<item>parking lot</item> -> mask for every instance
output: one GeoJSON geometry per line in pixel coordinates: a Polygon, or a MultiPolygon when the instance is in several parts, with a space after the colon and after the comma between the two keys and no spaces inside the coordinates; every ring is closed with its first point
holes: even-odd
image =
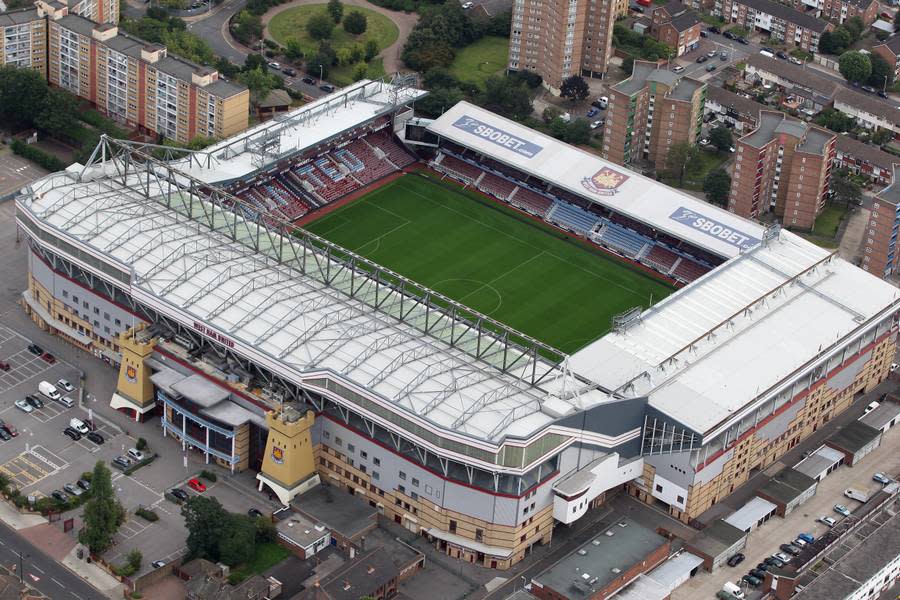
{"type": "Polygon", "coordinates": [[[779,545],[791,542],[801,533],[808,533],[818,538],[827,530],[827,526],[817,521],[820,517],[829,516],[839,520],[843,518],[832,509],[835,504],[842,504],[853,511],[861,504],[842,495],[845,489],[853,486],[864,490],[881,487],[871,479],[873,474],[880,471],[895,477],[900,473],[900,432],[892,428],[885,434],[881,445],[858,464],[852,467],[842,466],[829,475],[819,484],[815,495],[784,518],[773,517],[749,535],[746,548],[741,551],[747,558],[739,565],[732,568],[724,566],[711,573],[701,571],[672,593],[673,600],[693,600],[697,598],[713,598],[727,580],[736,582],[749,570],[769,556],[780,551],[779,545]]]}

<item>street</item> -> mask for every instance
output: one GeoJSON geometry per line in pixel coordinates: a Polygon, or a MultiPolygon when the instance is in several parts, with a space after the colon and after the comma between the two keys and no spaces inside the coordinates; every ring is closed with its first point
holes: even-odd
{"type": "Polygon", "coordinates": [[[28,584],[54,600],[72,597],[78,600],[105,600],[105,596],[35,546],[0,521],[0,563],[18,574],[21,554],[22,574],[28,584]]]}

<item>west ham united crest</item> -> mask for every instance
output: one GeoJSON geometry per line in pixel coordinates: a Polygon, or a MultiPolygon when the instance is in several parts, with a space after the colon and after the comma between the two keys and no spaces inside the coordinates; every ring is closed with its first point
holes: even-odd
{"type": "Polygon", "coordinates": [[[582,185],[588,190],[596,194],[603,195],[612,195],[616,193],[618,189],[629,177],[608,167],[604,167],[589,178],[585,177],[582,181],[582,185]]]}

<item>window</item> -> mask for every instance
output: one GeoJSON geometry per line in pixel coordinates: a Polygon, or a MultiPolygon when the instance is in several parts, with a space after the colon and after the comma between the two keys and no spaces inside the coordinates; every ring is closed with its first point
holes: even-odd
{"type": "Polygon", "coordinates": [[[367,459],[368,457],[367,452],[362,450],[361,450],[359,454],[361,459],[367,459]]]}
{"type": "Polygon", "coordinates": [[[373,464],[376,466],[380,466],[381,464],[381,462],[379,458],[377,457],[373,457],[373,464]]]}
{"type": "Polygon", "coordinates": [[[412,478],[411,482],[413,487],[419,487],[419,480],[416,478],[412,478]]]}
{"type": "Polygon", "coordinates": [[[69,294],[67,290],[63,290],[62,293],[62,294],[64,298],[68,298],[69,296],[69,294]]]}
{"type": "Polygon", "coordinates": [[[73,298],[73,302],[77,304],[79,301],[78,297],[73,295],[72,300],[73,298]]]}
{"type": "Polygon", "coordinates": [[[475,539],[478,543],[483,541],[483,533],[484,533],[482,529],[476,529],[475,534],[475,539]]]}
{"type": "Polygon", "coordinates": [[[405,481],[407,477],[405,472],[401,471],[399,471],[399,477],[400,479],[405,481]]]}
{"type": "Polygon", "coordinates": [[[343,445],[341,438],[337,437],[335,437],[335,444],[340,447],[344,446],[343,445]]]}
{"type": "Polygon", "coordinates": [[[108,321],[110,320],[110,316],[109,313],[105,312],[104,313],[104,320],[108,321]]]}
{"type": "Polygon", "coordinates": [[[684,504],[684,500],[683,496],[678,495],[676,498],[676,499],[679,504],[684,504]]]}
{"type": "Polygon", "coordinates": [[[375,480],[379,480],[380,478],[380,474],[378,473],[380,472],[374,471],[372,473],[372,479],[375,480]]]}
{"type": "Polygon", "coordinates": [[[658,484],[655,487],[656,491],[658,492],[662,492],[663,490],[662,486],[658,484]]]}
{"type": "Polygon", "coordinates": [[[355,446],[352,444],[348,443],[347,446],[347,448],[348,452],[353,453],[355,450],[355,446]]]}
{"type": "Polygon", "coordinates": [[[121,326],[121,320],[117,318],[113,320],[116,326],[121,326]]]}
{"type": "Polygon", "coordinates": [[[100,311],[98,307],[94,307],[93,310],[93,311],[95,315],[99,315],[100,313],[100,311]]]}
{"type": "Polygon", "coordinates": [[[450,520],[449,525],[449,532],[455,534],[457,530],[457,522],[454,520],[450,520]]]}
{"type": "Polygon", "coordinates": [[[326,430],[325,429],[322,433],[324,439],[330,439],[330,432],[326,430]]]}
{"type": "Polygon", "coordinates": [[[418,495],[416,492],[412,491],[410,494],[411,498],[414,500],[418,500],[418,495]]]}
{"type": "Polygon", "coordinates": [[[400,493],[404,493],[405,495],[405,487],[402,485],[398,485],[398,487],[397,488],[400,493]]]}
{"type": "Polygon", "coordinates": [[[367,468],[365,465],[361,464],[358,466],[359,470],[363,473],[365,473],[367,472],[367,468]]]}

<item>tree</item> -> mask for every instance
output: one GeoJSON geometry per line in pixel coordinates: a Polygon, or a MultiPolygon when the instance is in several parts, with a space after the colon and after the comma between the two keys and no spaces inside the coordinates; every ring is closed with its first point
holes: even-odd
{"type": "Polygon", "coordinates": [[[869,56],[860,52],[852,51],[848,51],[841,55],[839,61],[839,70],[848,82],[864,82],[868,80],[872,72],[872,65],[869,56]]]}
{"type": "Polygon", "coordinates": [[[476,103],[490,111],[505,115],[513,119],[521,119],[530,115],[533,109],[530,95],[526,86],[520,82],[502,76],[491,76],[485,82],[484,91],[475,98],[476,103]]]}
{"type": "Polygon", "coordinates": [[[191,558],[205,558],[215,561],[219,561],[219,543],[229,525],[229,515],[215,497],[209,496],[193,496],[182,506],[181,513],[185,520],[185,524],[188,531],[187,543],[188,553],[191,558]]]}
{"type": "Polygon", "coordinates": [[[298,40],[292,38],[287,41],[285,48],[285,55],[289,60],[293,60],[295,61],[301,59],[304,55],[302,45],[298,40]]]}
{"type": "Polygon", "coordinates": [[[575,101],[582,101],[588,97],[590,90],[586,81],[578,75],[573,75],[563,80],[560,89],[560,94],[562,97],[569,98],[575,101]]]}
{"type": "Polygon", "coordinates": [[[580,118],[571,120],[567,125],[563,140],[568,143],[573,145],[586,144],[590,141],[591,134],[590,123],[585,119],[580,118]]]}
{"type": "Polygon", "coordinates": [[[628,56],[622,60],[621,67],[626,74],[629,75],[633,74],[634,60],[635,60],[633,56],[628,56]]]}
{"type": "Polygon", "coordinates": [[[312,16],[307,23],[306,28],[309,35],[316,40],[323,40],[331,37],[334,26],[334,22],[327,14],[321,13],[312,16]]]}
{"type": "Polygon", "coordinates": [[[49,88],[44,99],[41,109],[35,118],[34,125],[52,135],[64,134],[77,126],[77,120],[75,116],[77,112],[77,102],[73,95],[61,89],[49,88]]]}
{"type": "Polygon", "coordinates": [[[125,511],[117,499],[111,483],[111,473],[103,462],[99,461],[94,466],[91,479],[91,497],[85,505],[83,518],[84,526],[78,536],[79,542],[87,546],[91,553],[100,554],[110,547],[114,535],[125,518],[125,511]]]}
{"type": "Polygon", "coordinates": [[[267,62],[264,56],[260,54],[251,54],[246,57],[242,71],[249,71],[257,69],[267,70],[267,62]]]}
{"type": "Polygon", "coordinates": [[[363,62],[359,62],[354,66],[352,74],[352,78],[354,82],[359,81],[366,78],[368,71],[368,65],[363,62]]]}
{"type": "Polygon", "coordinates": [[[328,46],[324,44],[320,46],[318,53],[307,60],[307,72],[316,75],[320,75],[322,79],[327,78],[330,67],[336,63],[337,57],[333,50],[328,46]]]}
{"type": "Polygon", "coordinates": [[[843,25],[844,29],[850,34],[851,43],[858,41],[866,28],[865,24],[860,16],[853,16],[846,20],[843,25]]]}
{"type": "Polygon", "coordinates": [[[254,550],[257,530],[254,524],[246,515],[234,514],[229,514],[226,525],[218,542],[218,559],[227,565],[232,566],[246,562],[252,557],[254,550]]]}
{"type": "Polygon", "coordinates": [[[332,19],[335,24],[340,23],[343,17],[344,10],[344,6],[340,0],[329,0],[327,6],[327,10],[332,19]]]}
{"type": "Polygon", "coordinates": [[[370,39],[366,41],[364,48],[364,57],[367,62],[373,59],[379,52],[379,48],[377,43],[374,39],[370,39]]]}
{"type": "Polygon", "coordinates": [[[47,83],[37,71],[30,69],[21,69],[11,66],[1,66],[0,71],[0,120],[8,127],[15,129],[30,126],[44,105],[44,100],[48,92],[47,83]]]}
{"type": "Polygon", "coordinates": [[[719,151],[726,152],[730,150],[733,145],[733,137],[730,129],[721,125],[709,131],[709,140],[719,151]]]}
{"type": "Polygon", "coordinates": [[[833,108],[824,108],[815,119],[816,123],[825,127],[837,133],[853,130],[856,126],[856,122],[854,118],[839,111],[833,108]]]}
{"type": "Polygon", "coordinates": [[[437,117],[462,100],[463,100],[463,95],[457,87],[447,88],[438,87],[430,90],[429,94],[423,98],[416,101],[416,112],[429,117],[437,117]]]}
{"type": "Polygon", "coordinates": [[[682,185],[687,166],[697,157],[699,151],[697,147],[687,142],[680,142],[671,146],[665,160],[665,169],[670,177],[674,178],[678,177],[679,185],[682,185]]]}
{"type": "Polygon", "coordinates": [[[359,35],[365,32],[367,28],[367,18],[359,11],[352,11],[344,18],[343,27],[346,32],[355,35],[359,35]]]}
{"type": "Polygon", "coordinates": [[[854,206],[858,205],[862,196],[862,191],[860,185],[851,179],[846,171],[837,171],[831,179],[829,187],[833,195],[833,202],[842,203],[848,206],[852,205],[854,206]]]}
{"type": "Polygon", "coordinates": [[[703,182],[703,190],[706,194],[709,201],[723,206],[726,204],[730,190],[731,183],[731,179],[727,172],[722,168],[718,168],[709,172],[703,182]]]}
{"type": "Polygon", "coordinates": [[[231,29],[232,33],[237,40],[246,45],[250,45],[255,41],[261,38],[263,33],[263,28],[260,16],[256,15],[246,10],[242,10],[233,21],[231,29]]]}
{"type": "Polygon", "coordinates": [[[279,86],[280,82],[279,78],[266,70],[259,68],[242,72],[238,77],[238,81],[246,85],[255,101],[258,102],[266,97],[272,89],[279,86]]]}
{"type": "Polygon", "coordinates": [[[433,67],[424,74],[423,81],[424,86],[428,89],[439,88],[449,88],[458,87],[459,83],[458,79],[447,69],[443,67],[433,67]]]}
{"type": "Polygon", "coordinates": [[[868,84],[879,89],[884,89],[892,83],[894,79],[894,73],[893,69],[887,61],[880,55],[873,52],[869,57],[872,71],[868,80],[868,84]]]}

